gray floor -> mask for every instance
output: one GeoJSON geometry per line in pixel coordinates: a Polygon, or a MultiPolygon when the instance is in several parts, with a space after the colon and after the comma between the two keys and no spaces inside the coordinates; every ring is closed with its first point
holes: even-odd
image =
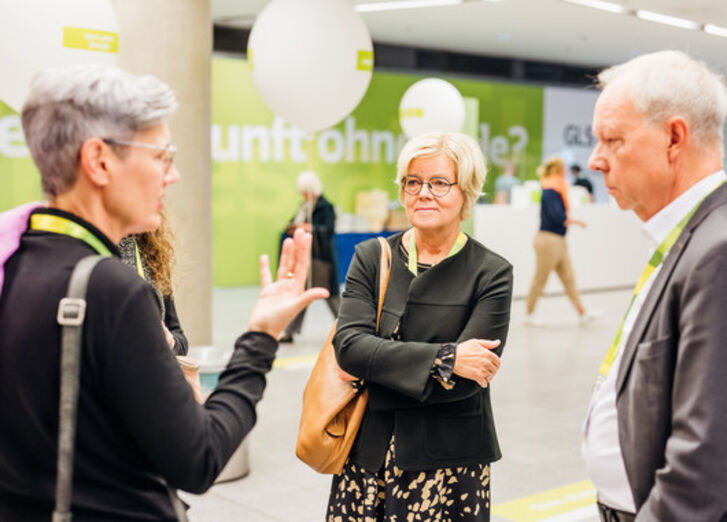
{"type": "MultiPolygon", "coordinates": [[[[509,339],[504,353],[502,367],[491,387],[497,426],[504,458],[492,466],[492,501],[494,505],[587,478],[579,450],[581,424],[598,366],[613,336],[630,297],[630,290],[584,295],[585,305],[604,313],[600,321],[584,326],[578,326],[575,313],[564,297],[543,298],[538,309],[549,322],[548,328],[523,327],[524,302],[515,300],[509,339]]],[[[323,521],[330,478],[316,474],[296,459],[294,449],[302,390],[310,370],[310,362],[295,363],[297,358],[315,353],[320,348],[333,321],[324,303],[311,305],[302,333],[293,345],[282,345],[277,357],[288,364],[271,371],[264,398],[258,409],[258,423],[249,437],[251,474],[242,479],[217,485],[203,496],[183,495],[191,506],[190,515],[192,522],[262,521],[323,521]]],[[[257,293],[256,288],[214,290],[214,344],[229,347],[243,328],[257,293]]]]}

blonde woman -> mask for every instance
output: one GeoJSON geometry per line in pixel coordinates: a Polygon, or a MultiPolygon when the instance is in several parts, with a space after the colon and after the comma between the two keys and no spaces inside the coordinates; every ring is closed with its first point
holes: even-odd
{"type": "Polygon", "coordinates": [[[343,472],[333,478],[327,515],[327,520],[448,520],[489,521],[490,499],[490,463],[501,458],[490,401],[489,385],[498,371],[509,325],[513,273],[511,263],[460,231],[460,222],[468,217],[484,182],[487,169],[480,148],[472,138],[458,133],[428,133],[410,140],[399,155],[397,180],[411,230],[391,236],[392,268],[382,313],[380,333],[375,335],[379,249],[376,239],[359,244],[347,275],[334,342],[337,359],[342,369],[370,391],[367,410],[343,472]]]}
{"type": "Polygon", "coordinates": [[[534,239],[534,245],[536,256],[536,269],[527,300],[526,323],[535,326],[542,326],[546,323],[534,314],[536,304],[542,293],[551,272],[555,271],[565,287],[566,294],[576,309],[580,322],[586,322],[597,317],[597,315],[586,311],[581,301],[576,287],[575,278],[565,238],[568,226],[575,225],[586,228],[585,222],[569,218],[568,186],[565,177],[565,162],[557,157],[551,157],[536,170],[541,180],[542,191],[541,204],[541,217],[540,228],[534,239]]]}

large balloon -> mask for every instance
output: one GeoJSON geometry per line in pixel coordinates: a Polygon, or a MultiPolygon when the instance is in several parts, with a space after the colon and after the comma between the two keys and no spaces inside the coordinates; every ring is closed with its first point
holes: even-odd
{"type": "Polygon", "coordinates": [[[444,80],[436,78],[427,78],[416,82],[409,87],[402,97],[399,108],[400,124],[405,134],[410,138],[423,133],[432,131],[445,132],[461,132],[465,121],[465,104],[463,98],[455,86],[444,80]]]}
{"type": "Polygon", "coordinates": [[[252,29],[248,43],[248,54],[252,78],[263,100],[272,111],[296,126],[312,132],[334,125],[348,115],[359,103],[370,83],[373,67],[373,47],[367,28],[348,0],[273,0],[259,15],[252,29]]]}
{"type": "Polygon", "coordinates": [[[0,96],[0,100],[18,112],[26,96],[31,77],[39,70],[50,67],[62,67],[92,62],[97,63],[118,64],[118,25],[115,13],[109,0],[0,0],[0,96]]]}

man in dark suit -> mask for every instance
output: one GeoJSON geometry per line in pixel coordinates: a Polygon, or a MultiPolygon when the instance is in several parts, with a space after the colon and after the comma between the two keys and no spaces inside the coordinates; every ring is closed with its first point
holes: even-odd
{"type": "Polygon", "coordinates": [[[598,77],[602,91],[595,108],[593,127],[599,141],[589,161],[589,169],[603,172],[606,187],[622,209],[632,209],[643,222],[646,234],[652,240],[653,254],[639,281],[623,322],[603,362],[587,415],[583,448],[589,474],[597,489],[601,520],[680,522],[727,520],[727,325],[724,313],[727,303],[727,188],[723,162],[723,127],[727,110],[727,91],[721,78],[700,63],[679,52],[664,51],[641,56],[602,72],[598,77]]]}

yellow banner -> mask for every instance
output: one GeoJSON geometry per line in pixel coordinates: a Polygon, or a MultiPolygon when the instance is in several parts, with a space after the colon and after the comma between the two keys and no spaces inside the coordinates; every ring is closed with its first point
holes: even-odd
{"type": "Polygon", "coordinates": [[[100,52],[114,53],[118,53],[118,34],[112,32],[93,29],[73,27],[63,27],[63,47],[100,52]]]}
{"type": "Polygon", "coordinates": [[[357,60],[357,70],[364,71],[373,71],[373,50],[359,50],[357,60]]]}

